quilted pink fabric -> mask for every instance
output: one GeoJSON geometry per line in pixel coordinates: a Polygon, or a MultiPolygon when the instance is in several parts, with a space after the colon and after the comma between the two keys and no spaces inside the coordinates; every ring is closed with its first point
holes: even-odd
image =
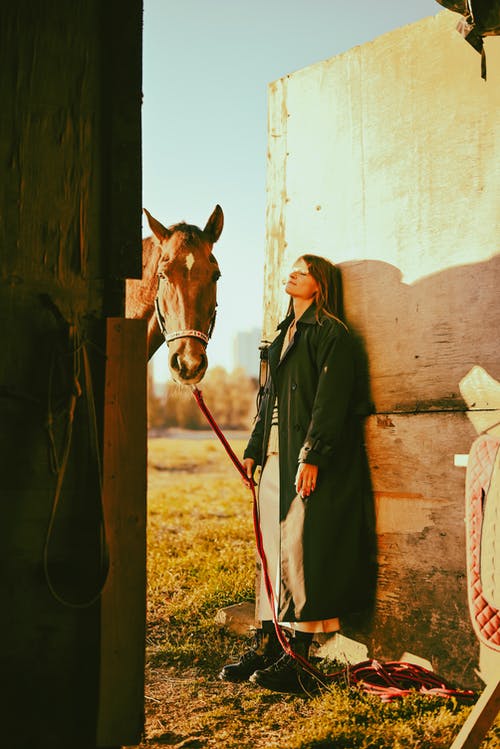
{"type": "MultiPolygon", "coordinates": [[[[466,537],[468,590],[469,608],[473,626],[479,640],[492,649],[500,651],[500,610],[489,604],[484,595],[480,574],[481,535],[483,516],[483,499],[488,491],[497,452],[500,446],[500,439],[486,434],[476,438],[471,447],[467,468],[466,481],[466,537]]],[[[496,559],[496,564],[500,564],[500,559],[496,559]]]]}

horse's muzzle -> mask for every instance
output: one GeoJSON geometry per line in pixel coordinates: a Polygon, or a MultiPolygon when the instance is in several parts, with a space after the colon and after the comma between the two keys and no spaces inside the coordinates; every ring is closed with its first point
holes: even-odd
{"type": "Polygon", "coordinates": [[[170,345],[172,350],[169,351],[169,367],[173,378],[177,383],[185,385],[194,385],[201,381],[206,371],[208,365],[208,361],[204,345],[195,339],[180,341],[176,347],[172,344],[170,345]]]}

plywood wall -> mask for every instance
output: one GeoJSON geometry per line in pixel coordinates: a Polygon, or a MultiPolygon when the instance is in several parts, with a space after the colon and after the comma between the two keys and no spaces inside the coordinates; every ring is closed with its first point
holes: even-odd
{"type": "MultiPolygon", "coordinates": [[[[430,660],[436,668],[462,681],[473,681],[478,649],[469,621],[466,599],[464,523],[464,468],[455,465],[455,455],[467,453],[476,434],[458,385],[475,365],[500,380],[500,355],[498,350],[500,267],[500,37],[486,39],[488,79],[480,79],[480,57],[455,31],[458,15],[446,11],[271,83],[269,90],[269,125],[266,284],[264,338],[270,340],[287,304],[280,277],[302,252],[325,255],[342,268],[346,317],[366,352],[370,392],[375,411],[367,421],[367,442],[377,509],[380,575],[375,619],[358,632],[375,657],[396,658],[408,650],[430,660]]],[[[478,400],[474,408],[492,408],[478,400]]]]}

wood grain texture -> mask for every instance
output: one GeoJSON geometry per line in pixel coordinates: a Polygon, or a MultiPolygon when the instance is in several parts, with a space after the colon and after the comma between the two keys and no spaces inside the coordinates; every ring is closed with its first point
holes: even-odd
{"type": "Polygon", "coordinates": [[[146,389],[147,377],[146,321],[110,318],[107,327],[107,357],[104,413],[103,504],[110,563],[108,578],[101,599],[101,627],[98,744],[103,746],[139,744],[143,725],[144,673],[146,610],[146,485],[147,457],[146,389]]]}
{"type": "MultiPolygon", "coordinates": [[[[109,39],[115,32],[99,0],[70,4],[60,0],[44,3],[22,1],[2,7],[0,46],[2,53],[0,151],[3,178],[0,183],[0,317],[0,430],[3,576],[2,673],[9,686],[3,707],[10,720],[3,725],[3,740],[14,749],[30,746],[78,749],[95,745],[99,675],[100,611],[99,594],[102,576],[99,462],[104,382],[104,319],[109,291],[106,280],[110,226],[108,211],[114,187],[108,147],[116,122],[109,123],[105,68],[111,63],[109,39]],[[89,355],[92,384],[84,372],[82,354],[89,355]],[[88,416],[92,402],[97,409],[95,424],[88,416]],[[71,431],[72,398],[77,395],[71,431]],[[67,462],[61,460],[67,445],[69,449],[67,462]],[[26,704],[30,704],[30,720],[26,720],[26,704]],[[51,513],[55,518],[49,535],[51,513]]],[[[140,38],[142,5],[136,0],[114,5],[140,38]]],[[[140,194],[139,153],[130,153],[132,193],[140,194]]],[[[127,218],[137,234],[141,227],[137,211],[127,218]]],[[[124,99],[116,99],[113,105],[116,119],[124,99]]],[[[124,79],[131,73],[132,54],[129,68],[123,66],[124,79]]],[[[139,74],[136,70],[130,92],[136,87],[139,74]]],[[[139,133],[129,148],[138,149],[139,133]]],[[[121,91],[127,90],[128,80],[121,80],[121,91]]],[[[112,63],[119,77],[120,62],[112,63]]],[[[118,53],[118,36],[112,55],[118,53]]],[[[140,264],[140,241],[136,249],[140,264]]]]}
{"type": "Polygon", "coordinates": [[[471,667],[478,652],[468,612],[465,564],[465,497],[465,469],[454,467],[454,454],[467,452],[476,432],[463,412],[412,415],[374,415],[367,420],[366,435],[376,507],[379,573],[375,608],[372,617],[347,626],[345,633],[368,645],[370,656],[388,660],[399,659],[405,650],[430,661],[435,669],[462,683],[478,684],[471,667]]]}
{"type": "Polygon", "coordinates": [[[450,748],[451,749],[478,749],[482,740],[495,720],[500,710],[500,679],[498,677],[486,686],[450,748]]]}
{"type": "Polygon", "coordinates": [[[106,274],[114,279],[140,278],[142,274],[142,240],[141,225],[142,203],[142,183],[136,179],[142,168],[141,150],[142,64],[142,3],[134,1],[126,13],[120,0],[112,0],[104,5],[108,33],[109,53],[103,66],[103,72],[106,90],[105,105],[107,109],[106,152],[110,170],[109,214],[107,218],[109,248],[106,257],[106,274]],[[119,33],[114,29],[119,17],[119,33]]]}

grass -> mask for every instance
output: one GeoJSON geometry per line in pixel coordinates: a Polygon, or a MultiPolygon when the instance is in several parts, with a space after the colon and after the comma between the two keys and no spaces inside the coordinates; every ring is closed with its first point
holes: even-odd
{"type": "MultiPolygon", "coordinates": [[[[149,442],[148,621],[146,685],[146,730],[141,748],[179,747],[224,747],[228,749],[376,749],[444,749],[451,745],[470,709],[447,700],[416,695],[386,705],[375,696],[337,685],[312,697],[275,694],[249,684],[236,685],[220,682],[216,677],[223,664],[240,653],[247,643],[215,624],[215,613],[223,606],[254,599],[254,548],[251,497],[219,443],[212,439],[177,440],[153,439],[149,442]]],[[[494,749],[500,745],[500,722],[499,718],[480,748],[494,749]]],[[[231,445],[240,456],[245,442],[236,439],[231,445]]]]}

